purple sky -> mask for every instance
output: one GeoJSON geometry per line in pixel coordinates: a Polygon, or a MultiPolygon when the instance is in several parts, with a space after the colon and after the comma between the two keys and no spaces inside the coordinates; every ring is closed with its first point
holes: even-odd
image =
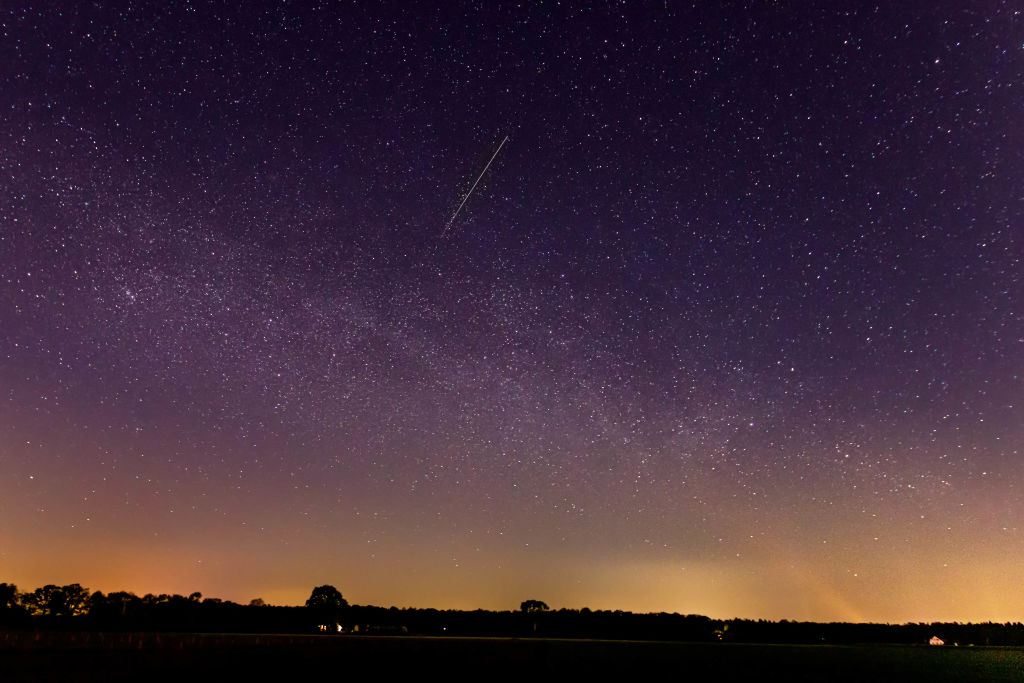
{"type": "Polygon", "coordinates": [[[1024,326],[1021,319],[1024,187],[1024,16],[1009,3],[898,2],[896,6],[749,3],[569,5],[309,3],[52,3],[15,6],[0,13],[0,371],[0,578],[23,587],[79,581],[93,589],[192,593],[296,605],[319,583],[335,584],[352,603],[507,609],[530,597],[558,606],[817,620],[1020,620],[1019,570],[1024,562],[1024,326]]]}

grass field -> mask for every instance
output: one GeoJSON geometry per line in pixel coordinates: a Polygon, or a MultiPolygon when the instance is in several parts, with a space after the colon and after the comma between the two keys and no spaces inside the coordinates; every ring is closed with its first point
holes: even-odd
{"type": "Polygon", "coordinates": [[[422,680],[426,672],[440,672],[444,678],[487,680],[534,680],[556,677],[666,678],[675,681],[1024,681],[1024,650],[1013,648],[958,648],[915,646],[748,645],[744,644],[528,639],[182,634],[0,633],[0,681],[151,681],[354,680],[422,680]]]}

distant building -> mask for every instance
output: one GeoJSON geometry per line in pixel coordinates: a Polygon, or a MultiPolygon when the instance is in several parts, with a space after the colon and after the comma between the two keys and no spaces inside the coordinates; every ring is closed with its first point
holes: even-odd
{"type": "Polygon", "coordinates": [[[930,637],[929,644],[931,645],[940,646],[945,645],[945,642],[937,636],[930,637]]]}

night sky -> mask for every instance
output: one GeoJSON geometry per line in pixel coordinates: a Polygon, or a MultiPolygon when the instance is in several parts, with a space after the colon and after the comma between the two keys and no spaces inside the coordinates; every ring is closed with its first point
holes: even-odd
{"type": "Polygon", "coordinates": [[[23,588],[77,582],[100,591],[173,592],[300,605],[315,585],[332,583],[354,604],[511,610],[530,597],[558,606],[815,620],[1021,620],[1024,544],[1024,4],[933,2],[837,3],[476,3],[159,3],[53,2],[2,10],[0,28],[0,578],[23,588]]]}

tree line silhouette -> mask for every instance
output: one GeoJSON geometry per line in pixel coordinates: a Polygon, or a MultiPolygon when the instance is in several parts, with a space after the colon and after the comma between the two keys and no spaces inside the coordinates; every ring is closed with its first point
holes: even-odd
{"type": "Polygon", "coordinates": [[[912,623],[908,624],[828,623],[735,619],[721,620],[693,614],[653,613],[581,609],[551,609],[542,600],[525,600],[517,611],[447,610],[350,605],[336,588],[327,584],[314,588],[304,606],[272,606],[257,597],[245,605],[193,593],[189,595],[149,594],[142,596],[122,591],[105,594],[76,584],[43,586],[29,592],[20,592],[14,584],[0,583],[0,629],[233,633],[424,635],[567,638],[769,643],[926,643],[935,635],[949,645],[1024,645],[1024,623],[912,623]]]}

